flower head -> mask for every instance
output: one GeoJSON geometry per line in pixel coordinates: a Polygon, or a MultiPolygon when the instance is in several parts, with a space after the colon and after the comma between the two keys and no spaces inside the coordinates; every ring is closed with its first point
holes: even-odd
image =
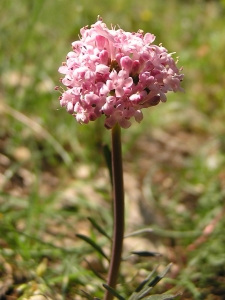
{"type": "Polygon", "coordinates": [[[156,105],[161,101],[166,102],[166,92],[173,91],[175,92],[183,90],[180,85],[183,75],[177,67],[172,55],[161,45],[157,46],[153,44],[155,37],[151,32],[144,34],[141,30],[136,33],[126,32],[121,29],[108,29],[105,23],[100,19],[89,28],[85,27],[81,29],[81,39],[72,43],[72,51],[68,53],[65,63],[59,68],[59,72],[65,75],[61,81],[66,87],[60,98],[60,105],[66,107],[68,112],[73,115],[79,123],[87,123],[105,115],[105,127],[110,129],[118,122],[122,128],[127,128],[131,125],[130,118],[134,117],[137,122],[142,121],[142,109],[156,105]]]}

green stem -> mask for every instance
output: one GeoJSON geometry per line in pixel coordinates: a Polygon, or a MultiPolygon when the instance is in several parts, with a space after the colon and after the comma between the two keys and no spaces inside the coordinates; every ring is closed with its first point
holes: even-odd
{"type": "MultiPolygon", "coordinates": [[[[111,258],[110,263],[108,276],[107,285],[114,289],[116,286],[121,260],[123,243],[124,231],[124,197],[123,174],[122,157],[121,134],[121,129],[118,123],[112,128],[111,143],[112,141],[112,168],[113,190],[113,194],[114,216],[114,223],[113,238],[111,258]]],[[[106,290],[104,300],[113,300],[113,295],[106,290]]]]}

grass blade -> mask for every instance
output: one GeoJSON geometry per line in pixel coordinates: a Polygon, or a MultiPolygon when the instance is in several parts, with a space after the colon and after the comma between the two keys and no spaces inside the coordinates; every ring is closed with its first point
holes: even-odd
{"type": "Polygon", "coordinates": [[[146,300],[170,300],[177,299],[177,297],[181,296],[179,295],[174,295],[176,296],[167,294],[165,294],[163,295],[153,295],[143,299],[146,300]]]}
{"type": "Polygon", "coordinates": [[[89,244],[98,252],[109,261],[109,259],[108,258],[99,245],[96,244],[93,240],[86,236],[81,234],[76,234],[77,237],[83,240],[89,244]]]}
{"type": "Polygon", "coordinates": [[[161,254],[157,252],[145,251],[134,251],[130,253],[143,257],[152,257],[161,256],[161,254]]]}
{"type": "Polygon", "coordinates": [[[150,287],[154,287],[166,274],[169,270],[172,264],[173,263],[170,263],[163,272],[155,277],[148,285],[150,287]]]}
{"type": "Polygon", "coordinates": [[[93,227],[99,231],[99,233],[100,233],[105,236],[110,240],[112,239],[108,236],[108,235],[104,230],[102,227],[100,227],[94,219],[90,217],[88,217],[88,219],[91,223],[93,227]]]}
{"type": "Polygon", "coordinates": [[[118,299],[121,300],[127,300],[124,298],[120,295],[112,288],[106,284],[103,284],[103,287],[107,290],[118,299]]]}
{"type": "Polygon", "coordinates": [[[89,300],[93,300],[93,299],[86,291],[82,290],[81,291],[85,294],[85,298],[89,300]]]}
{"type": "Polygon", "coordinates": [[[106,164],[109,172],[111,184],[112,186],[112,161],[111,152],[108,145],[104,145],[103,147],[103,151],[105,159],[106,164]]]}

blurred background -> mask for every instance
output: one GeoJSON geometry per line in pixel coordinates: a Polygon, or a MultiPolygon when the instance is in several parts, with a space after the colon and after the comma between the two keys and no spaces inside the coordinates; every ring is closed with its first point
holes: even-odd
{"type": "Polygon", "coordinates": [[[80,126],[58,103],[59,94],[53,88],[60,83],[58,69],[71,49],[71,43],[78,39],[80,28],[95,23],[99,14],[108,26],[117,25],[126,31],[135,31],[139,29],[156,34],[156,45],[161,43],[171,52],[175,52],[174,57],[179,56],[178,66],[183,68],[185,78],[182,85],[186,93],[169,94],[167,103],[144,110],[144,119],[140,125],[133,122],[131,128],[122,131],[126,196],[126,234],[145,228],[152,228],[154,232],[125,239],[124,255],[127,259],[122,267],[119,289],[126,298],[157,264],[160,272],[168,263],[174,262],[165,279],[154,289],[155,294],[170,290],[174,293],[183,292],[182,299],[225,299],[225,237],[224,233],[225,159],[225,98],[224,94],[225,74],[225,1],[133,0],[96,1],[44,0],[24,1],[2,0],[0,14],[0,116],[1,120],[0,133],[0,299],[35,299],[34,294],[45,294],[51,299],[83,299],[81,288],[96,297],[102,297],[102,280],[93,273],[97,273],[106,276],[107,263],[90,245],[74,236],[78,233],[88,236],[109,254],[110,242],[93,224],[94,219],[110,236],[112,224],[110,182],[103,154],[103,145],[110,143],[110,132],[103,127],[103,120],[80,126]],[[158,252],[162,255],[151,258],[135,258],[130,253],[138,250],[158,252]]]}

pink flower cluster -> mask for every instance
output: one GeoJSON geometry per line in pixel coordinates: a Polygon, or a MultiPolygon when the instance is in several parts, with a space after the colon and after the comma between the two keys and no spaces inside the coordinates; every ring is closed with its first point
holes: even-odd
{"type": "Polygon", "coordinates": [[[142,30],[135,33],[126,32],[121,29],[108,29],[100,18],[91,28],[85,27],[81,29],[81,39],[72,43],[72,51],[68,53],[66,62],[59,68],[59,72],[66,76],[60,81],[68,88],[62,90],[62,94],[60,98],[60,105],[65,106],[68,112],[73,115],[79,123],[87,123],[95,120],[103,114],[106,117],[105,122],[105,127],[110,129],[118,122],[121,127],[127,128],[131,125],[130,118],[134,117],[137,122],[141,121],[143,117],[141,109],[156,105],[161,101],[166,102],[166,92],[171,91],[176,92],[183,89],[179,85],[183,78],[183,75],[177,67],[175,61],[165,48],[161,46],[157,46],[152,44],[155,39],[154,35],[150,33],[143,34],[142,30]]]}

